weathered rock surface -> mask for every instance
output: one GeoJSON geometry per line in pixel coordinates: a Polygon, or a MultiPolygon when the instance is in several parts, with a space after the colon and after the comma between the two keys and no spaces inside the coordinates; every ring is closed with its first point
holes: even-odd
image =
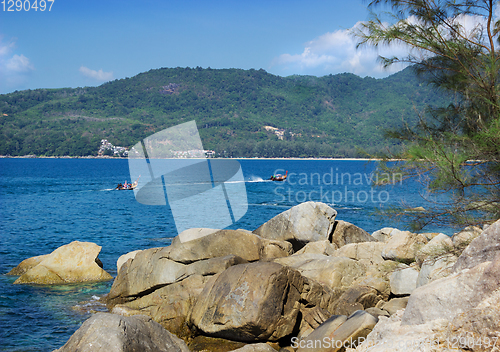
{"type": "Polygon", "coordinates": [[[326,204],[318,202],[305,202],[290,209],[276,216],[256,229],[254,233],[264,238],[283,241],[287,241],[292,243],[294,250],[298,252],[306,243],[323,240],[328,240],[332,232],[337,212],[326,204]]]}
{"type": "Polygon", "coordinates": [[[355,347],[358,341],[362,341],[371,331],[379,320],[365,311],[358,311],[349,316],[344,322],[342,317],[334,316],[326,321],[316,329],[303,340],[299,344],[298,352],[306,351],[323,352],[332,352],[343,351],[348,346],[355,347]]]}
{"type": "Polygon", "coordinates": [[[409,295],[416,288],[417,280],[419,275],[419,271],[414,267],[403,264],[399,264],[398,268],[393,271],[390,276],[390,280],[391,292],[396,295],[409,295]]]}
{"type": "Polygon", "coordinates": [[[374,307],[381,301],[388,298],[388,296],[369,286],[354,286],[346,290],[335,303],[333,313],[337,315],[349,315],[359,310],[363,310],[367,308],[374,307]]]}
{"type": "Polygon", "coordinates": [[[81,327],[73,334],[65,345],[56,351],[59,352],[135,352],[139,351],[144,352],[189,352],[187,345],[180,339],[166,330],[159,324],[155,322],[148,317],[142,315],[127,317],[106,313],[99,313],[94,315],[83,323],[81,327]]]}
{"type": "Polygon", "coordinates": [[[419,272],[417,280],[417,288],[424,285],[435,280],[449,276],[452,272],[452,268],[458,259],[458,257],[453,254],[449,253],[450,254],[444,254],[436,258],[429,258],[424,261],[419,272]]]}
{"type": "Polygon", "coordinates": [[[408,264],[414,261],[417,251],[424,246],[428,241],[426,237],[422,235],[409,232],[410,231],[401,231],[392,235],[386,244],[382,252],[382,257],[387,260],[391,260],[401,262],[408,264]]]}
{"type": "Polygon", "coordinates": [[[451,239],[454,246],[458,248],[464,248],[468,245],[484,231],[480,228],[476,226],[469,226],[462,230],[457,233],[454,234],[451,239]]]}
{"type": "Polygon", "coordinates": [[[451,322],[447,329],[447,337],[450,344],[454,344],[458,347],[468,350],[477,351],[493,351],[495,345],[498,349],[498,341],[500,338],[500,289],[497,289],[491,296],[484,300],[476,307],[457,315],[451,322]]]}
{"type": "Polygon", "coordinates": [[[291,267],[297,270],[304,276],[312,279],[332,289],[344,290],[350,287],[356,279],[364,275],[366,270],[365,266],[361,264],[357,261],[346,257],[334,257],[315,254],[306,254],[294,255],[287,257],[275,259],[274,262],[291,267]]]}
{"type": "Polygon", "coordinates": [[[471,242],[465,250],[461,254],[453,268],[454,273],[467,268],[471,268],[483,262],[495,260],[500,253],[500,219],[490,226],[471,242]]]}
{"type": "Polygon", "coordinates": [[[403,324],[409,325],[422,324],[437,319],[446,319],[450,321],[459,314],[476,307],[479,303],[490,295],[499,287],[500,275],[500,257],[493,262],[486,262],[478,265],[471,269],[462,271],[445,278],[434,281],[418,288],[412,292],[402,320],[403,324]]]}
{"type": "Polygon", "coordinates": [[[338,247],[334,244],[327,240],[320,240],[322,241],[317,241],[308,243],[301,249],[294,254],[303,254],[307,253],[320,254],[329,256],[334,254],[336,251],[338,247]]]}
{"type": "Polygon", "coordinates": [[[345,245],[333,253],[332,255],[338,257],[347,257],[359,261],[364,264],[370,266],[375,264],[379,264],[385,261],[382,256],[382,252],[385,246],[385,243],[375,242],[365,242],[363,243],[354,243],[345,245]]]}
{"type": "Polygon", "coordinates": [[[15,276],[17,275],[21,275],[28,271],[30,269],[39,264],[42,260],[48,256],[48,254],[44,254],[46,255],[35,256],[35,257],[28,258],[24,260],[14,268],[6,274],[15,276]]]}
{"type": "Polygon", "coordinates": [[[406,308],[407,304],[408,304],[409,296],[405,296],[407,297],[394,298],[390,300],[387,302],[379,302],[378,306],[376,307],[387,311],[391,316],[394,314],[398,311],[406,308]]]}
{"type": "Polygon", "coordinates": [[[117,272],[119,272],[121,267],[124,263],[130,259],[134,259],[135,257],[141,250],[136,250],[131,252],[130,252],[123,255],[118,258],[117,263],[117,272]]]}
{"type": "Polygon", "coordinates": [[[136,254],[133,260],[129,260],[123,264],[112,286],[108,299],[111,304],[123,303],[136,296],[185,279],[189,276],[197,274],[205,276],[215,274],[224,270],[229,266],[250,261],[264,260],[289,255],[292,251],[291,243],[283,241],[277,241],[264,239],[256,235],[245,231],[223,230],[186,242],[177,242],[168,247],[143,250],[136,254]]]}
{"type": "Polygon", "coordinates": [[[303,282],[301,275],[293,269],[271,262],[259,262],[233,266],[211,278],[204,287],[192,311],[191,322],[200,330],[212,336],[247,342],[261,341],[266,340],[275,341],[291,333],[296,323],[296,319],[300,308],[299,301],[302,290],[303,282]]]}
{"type": "Polygon", "coordinates": [[[187,229],[183,231],[177,236],[176,236],[172,242],[172,244],[174,244],[178,241],[182,242],[186,242],[200,238],[216,232],[221,230],[220,229],[202,228],[190,228],[192,229],[187,229]]]}
{"type": "Polygon", "coordinates": [[[440,233],[435,236],[416,253],[416,259],[417,263],[421,264],[425,259],[430,258],[435,258],[439,256],[444,254],[449,253],[454,249],[453,243],[450,237],[444,234],[440,233]]]}
{"type": "Polygon", "coordinates": [[[102,269],[102,264],[98,258],[101,247],[94,243],[74,241],[69,244],[59,247],[51,253],[43,257],[39,263],[28,270],[13,283],[18,284],[61,284],[81,282],[106,281],[112,279],[112,276],[102,269]]]}
{"type": "Polygon", "coordinates": [[[234,352],[275,352],[277,351],[268,344],[264,343],[258,343],[256,344],[249,344],[243,347],[242,347],[232,351],[234,352]]]}
{"type": "Polygon", "coordinates": [[[434,352],[441,351],[445,352],[457,351],[448,349],[442,348],[446,341],[445,331],[448,321],[444,319],[436,320],[425,324],[410,326],[400,324],[404,311],[402,310],[388,318],[380,315],[379,321],[362,344],[355,349],[346,349],[347,352],[434,352]]]}
{"type": "Polygon", "coordinates": [[[209,277],[200,275],[193,275],[183,280],[160,288],[146,295],[137,298],[123,305],[117,305],[112,308],[113,313],[124,315],[143,314],[147,315],[151,317],[169,331],[182,338],[192,337],[193,333],[189,325],[188,318],[194,303],[202,290],[209,277]]]}
{"type": "Polygon", "coordinates": [[[340,220],[336,220],[334,224],[334,228],[331,237],[331,242],[339,248],[348,244],[366,242],[376,242],[377,240],[364,230],[348,222],[340,220]]]}

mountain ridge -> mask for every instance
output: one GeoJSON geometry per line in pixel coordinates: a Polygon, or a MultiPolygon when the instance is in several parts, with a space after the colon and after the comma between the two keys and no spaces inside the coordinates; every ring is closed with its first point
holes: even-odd
{"type": "Polygon", "coordinates": [[[101,139],[107,139],[114,144],[129,147],[151,134],[184,122],[195,120],[205,149],[214,149],[219,157],[358,157],[365,152],[372,153],[386,147],[397,148],[395,142],[384,139],[383,134],[385,129],[401,126],[403,120],[411,124],[417,120],[417,111],[423,111],[427,104],[436,106],[446,103],[446,99],[418,81],[409,68],[382,79],[364,78],[348,73],[320,77],[295,75],[286,77],[275,76],[263,70],[182,68],[156,68],[132,77],[107,82],[97,87],[26,90],[0,95],[0,123],[2,127],[2,140],[0,144],[0,155],[42,155],[46,156],[69,155],[75,156],[96,155],[101,139]],[[281,137],[265,129],[266,125],[283,131],[281,137]]]}

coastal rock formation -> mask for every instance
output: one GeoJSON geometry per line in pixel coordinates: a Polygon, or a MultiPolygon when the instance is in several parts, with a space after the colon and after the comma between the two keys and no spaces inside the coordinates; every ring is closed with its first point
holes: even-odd
{"type": "Polygon", "coordinates": [[[30,269],[37,265],[44,259],[49,255],[47,254],[38,256],[28,258],[24,260],[14,268],[10,271],[6,275],[18,276],[22,275],[30,269]]]}
{"type": "Polygon", "coordinates": [[[391,292],[396,295],[407,295],[411,294],[416,287],[417,281],[419,275],[419,271],[414,267],[406,265],[401,263],[390,275],[390,280],[391,292]]]}
{"type": "MultiPolygon", "coordinates": [[[[148,249],[125,255],[118,265],[120,269],[108,296],[108,309],[124,316],[147,315],[171,332],[188,341],[191,349],[197,351],[267,350],[274,348],[291,351],[290,341],[300,343],[299,350],[322,351],[323,346],[307,349],[308,344],[329,341],[343,346],[324,349],[330,351],[354,351],[355,344],[362,341],[375,326],[378,336],[369,334],[368,341],[402,341],[402,337],[393,334],[405,333],[423,342],[429,333],[439,337],[440,345],[445,339],[463,336],[468,329],[480,338],[495,337],[498,332],[494,325],[500,318],[497,313],[500,275],[500,259],[497,248],[498,224],[492,225],[472,242],[458,259],[461,249],[446,235],[435,233],[417,234],[390,228],[381,229],[372,236],[351,224],[335,219],[336,212],[325,204],[310,202],[299,205],[275,217],[255,231],[194,229],[184,242],[176,237],[169,247],[148,249]]],[[[393,351],[389,348],[376,345],[374,351],[393,351]]],[[[366,344],[361,344],[356,350],[366,351],[366,344]]]]}
{"type": "Polygon", "coordinates": [[[73,334],[65,345],[54,352],[134,352],[138,351],[145,352],[188,352],[190,351],[184,341],[176,337],[150,318],[143,315],[128,317],[106,313],[97,313],[83,323],[81,327],[73,334]]]}
{"type": "Polygon", "coordinates": [[[322,240],[330,240],[330,236],[334,228],[335,218],[337,214],[336,210],[323,203],[310,201],[298,205],[276,216],[256,229],[254,233],[264,238],[291,242],[295,251],[300,250],[306,243],[322,240]]]}
{"type": "Polygon", "coordinates": [[[46,285],[53,284],[61,284],[81,282],[106,281],[112,279],[112,276],[102,269],[102,264],[98,258],[101,247],[93,243],[75,241],[58,248],[48,255],[43,256],[42,260],[19,277],[14,283],[17,284],[42,284],[46,285]]]}
{"type": "Polygon", "coordinates": [[[271,340],[275,341],[291,333],[295,325],[300,306],[299,302],[302,290],[303,282],[301,275],[293,269],[272,262],[259,262],[233,266],[211,278],[204,287],[192,311],[191,322],[200,330],[209,335],[246,342],[271,340]]]}
{"type": "Polygon", "coordinates": [[[297,343],[298,347],[298,352],[312,351],[317,352],[331,352],[344,351],[346,347],[357,347],[358,341],[362,341],[375,326],[379,319],[364,311],[357,311],[346,318],[342,316],[334,316],[322,324],[303,340],[297,343]]]}
{"type": "Polygon", "coordinates": [[[416,255],[419,249],[429,242],[426,237],[420,234],[412,233],[408,231],[398,231],[397,233],[393,234],[387,242],[382,252],[382,257],[387,260],[391,260],[409,264],[415,261],[416,255]]]}
{"type": "Polygon", "coordinates": [[[481,263],[494,260],[500,254],[500,219],[490,226],[477,237],[471,241],[467,248],[462,253],[458,259],[452,270],[456,272],[467,268],[471,268],[481,263]]]}
{"type": "Polygon", "coordinates": [[[348,244],[354,243],[367,242],[374,242],[378,241],[374,238],[364,230],[348,222],[340,220],[336,220],[334,224],[334,228],[333,232],[331,236],[331,242],[339,248],[348,244]]]}

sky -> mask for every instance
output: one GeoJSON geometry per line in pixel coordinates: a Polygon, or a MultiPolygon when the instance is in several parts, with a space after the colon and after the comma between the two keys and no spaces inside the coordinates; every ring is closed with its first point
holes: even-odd
{"type": "Polygon", "coordinates": [[[0,4],[0,94],[27,89],[96,86],[111,80],[134,76],[142,72],[163,67],[183,67],[263,69],[272,74],[286,76],[295,74],[320,76],[348,72],[361,76],[384,77],[402,68],[397,67],[387,71],[380,66],[375,49],[356,49],[356,40],[347,32],[359,22],[368,20],[369,13],[366,0],[254,0],[250,1],[230,0],[143,0],[139,1],[119,0],[38,0],[38,10],[26,9],[28,3],[34,4],[36,0],[23,0],[24,8],[17,12],[16,5],[22,1],[3,0],[0,4]],[[42,4],[46,6],[45,11],[41,11],[42,4]]]}

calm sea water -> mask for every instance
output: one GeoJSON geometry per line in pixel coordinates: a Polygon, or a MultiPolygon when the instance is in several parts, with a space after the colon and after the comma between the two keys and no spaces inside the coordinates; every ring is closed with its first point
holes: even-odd
{"type": "MultiPolygon", "coordinates": [[[[63,345],[75,330],[95,311],[106,311],[100,300],[109,290],[112,282],[58,286],[12,285],[16,278],[4,275],[25,258],[49,253],[55,249],[74,240],[94,242],[103,247],[100,256],[106,271],[116,276],[116,261],[120,255],[138,249],[167,246],[177,233],[169,206],[149,206],[140,204],[135,200],[133,192],[112,191],[118,182],[130,181],[127,160],[65,159],[0,159],[0,194],[1,204],[0,237],[0,351],[51,351],[63,345]]],[[[418,183],[400,184],[398,175],[384,175],[391,181],[388,186],[372,188],[370,178],[375,167],[375,162],[356,161],[293,160],[240,160],[244,176],[249,206],[247,214],[229,228],[254,230],[264,222],[295,205],[308,200],[323,201],[338,210],[337,219],[348,221],[370,232],[387,226],[403,228],[403,225],[388,217],[377,214],[377,210],[404,202],[413,207],[426,205],[420,195],[422,188],[418,183]],[[289,179],[285,182],[266,181],[273,173],[289,171],[289,179]]]]}

